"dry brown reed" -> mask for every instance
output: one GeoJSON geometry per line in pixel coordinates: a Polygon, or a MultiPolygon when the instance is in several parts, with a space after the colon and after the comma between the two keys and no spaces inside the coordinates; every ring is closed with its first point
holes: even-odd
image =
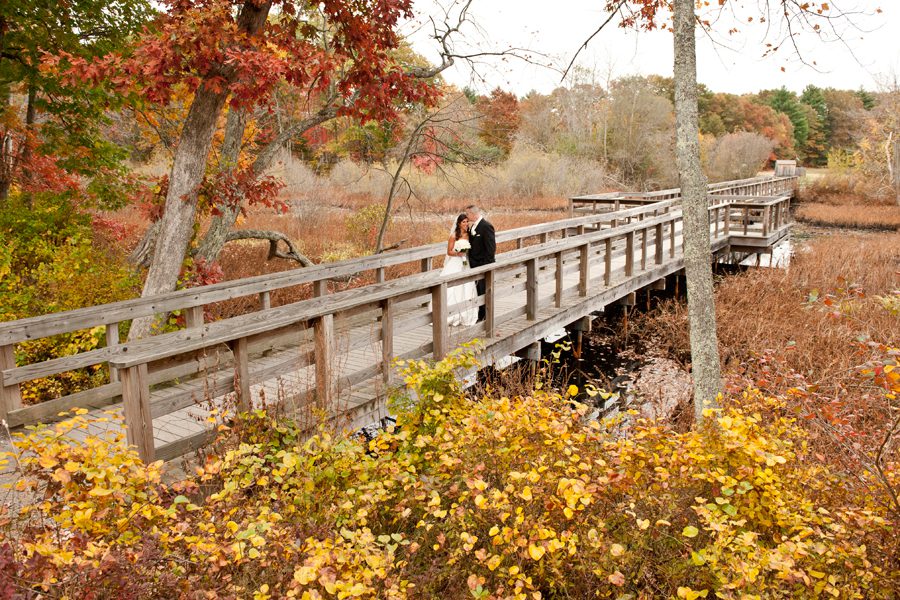
{"type": "Polygon", "coordinates": [[[900,206],[880,206],[842,205],[818,203],[804,203],[799,205],[795,213],[797,220],[807,223],[820,226],[843,227],[860,229],[893,230],[900,229],[900,206]]]}

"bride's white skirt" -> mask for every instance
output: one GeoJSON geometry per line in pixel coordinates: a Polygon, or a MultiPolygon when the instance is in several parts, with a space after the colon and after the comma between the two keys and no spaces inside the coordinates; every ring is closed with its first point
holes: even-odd
{"type": "MultiPolygon", "coordinates": [[[[476,324],[478,315],[477,298],[477,291],[475,282],[469,282],[465,284],[448,287],[448,325],[453,326],[471,326],[476,324]]],[[[463,263],[463,257],[447,256],[442,271],[442,275],[449,275],[461,272],[470,268],[463,263]]]]}

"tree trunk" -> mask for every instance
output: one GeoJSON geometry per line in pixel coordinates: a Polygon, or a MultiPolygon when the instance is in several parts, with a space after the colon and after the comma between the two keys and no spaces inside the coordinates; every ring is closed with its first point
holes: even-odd
{"type": "MultiPolygon", "coordinates": [[[[262,150],[253,163],[252,168],[254,177],[259,177],[270,167],[279,150],[291,138],[333,118],[337,115],[337,107],[329,104],[314,115],[295,123],[284,130],[262,150]]],[[[209,263],[215,261],[227,241],[231,241],[228,236],[235,223],[240,210],[241,201],[232,206],[219,206],[220,214],[213,217],[209,228],[199,246],[195,255],[209,263]]],[[[237,164],[240,148],[240,142],[233,148],[229,143],[229,127],[234,127],[231,137],[235,140],[237,124],[231,125],[231,113],[229,113],[222,153],[223,157],[233,152],[232,167],[237,164]]],[[[245,122],[242,122],[240,133],[242,138],[245,122]]]]}
{"type": "Polygon", "coordinates": [[[707,182],[702,172],[700,158],[697,92],[694,0],[674,0],[674,60],[676,139],[676,156],[682,196],[684,255],[687,287],[692,371],[694,386],[694,414],[697,425],[702,421],[704,407],[717,407],[721,383],[720,367],[718,351],[712,270],[707,191],[707,182]]]}
{"type": "MultiPolygon", "coordinates": [[[[227,89],[213,90],[207,85],[208,78],[197,89],[179,139],[169,180],[168,192],[152,259],[142,293],[143,297],[174,291],[193,231],[198,190],[203,179],[216,125],[228,95],[227,89]]],[[[242,6],[238,21],[238,28],[251,35],[257,34],[265,25],[271,2],[255,2],[248,0],[242,6]]],[[[153,319],[145,318],[133,321],[129,339],[138,339],[149,334],[153,319]]],[[[215,75],[230,81],[233,77],[233,71],[223,65],[215,75]]]]}
{"type": "MultiPolygon", "coordinates": [[[[221,204],[217,206],[219,213],[212,218],[210,225],[197,250],[196,257],[201,259],[208,263],[214,262],[226,241],[226,236],[235,223],[240,210],[240,201],[233,204],[221,204]]],[[[231,108],[228,114],[220,157],[219,166],[220,173],[233,173],[238,163],[244,133],[248,117],[247,111],[231,108]]]]}

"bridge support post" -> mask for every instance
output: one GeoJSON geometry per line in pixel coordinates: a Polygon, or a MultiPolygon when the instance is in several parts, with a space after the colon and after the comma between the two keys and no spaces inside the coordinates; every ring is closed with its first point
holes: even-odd
{"type": "Polygon", "coordinates": [[[536,258],[526,261],[526,319],[531,321],[536,320],[538,311],[538,289],[537,262],[536,258]]]}
{"type": "Polygon", "coordinates": [[[634,231],[629,231],[626,235],[625,262],[625,276],[628,277],[632,276],[634,264],[634,231]]]}
{"type": "Polygon", "coordinates": [[[612,268],[612,238],[606,238],[604,245],[604,286],[609,287],[611,282],[612,268]]]}
{"type": "Polygon", "coordinates": [[[555,287],[554,304],[556,308],[560,308],[562,304],[563,287],[564,279],[564,267],[563,252],[561,251],[556,253],[555,258],[556,267],[555,274],[555,287]]]}
{"type": "Polygon", "coordinates": [[[484,322],[486,338],[493,338],[495,334],[495,280],[495,273],[492,269],[484,274],[485,280],[485,292],[484,296],[485,308],[485,317],[484,322]]]}
{"type": "Polygon", "coordinates": [[[579,295],[583,297],[588,295],[589,275],[589,257],[590,244],[588,243],[580,247],[579,270],[579,295]]]}
{"type": "Polygon", "coordinates": [[[432,287],[432,322],[433,344],[433,355],[435,360],[441,360],[446,356],[449,344],[448,335],[448,308],[447,283],[442,283],[432,287]]]}
{"type": "Polygon", "coordinates": [[[391,365],[394,356],[393,339],[393,301],[390,297],[381,302],[381,330],[382,352],[382,377],[385,384],[390,385],[392,378],[392,372],[391,365]]]}
{"type": "Polygon", "coordinates": [[[332,314],[327,314],[316,319],[314,325],[315,351],[315,376],[317,403],[319,408],[327,410],[331,406],[334,394],[334,386],[332,368],[334,360],[334,319],[332,314]]]}
{"type": "Polygon", "coordinates": [[[229,346],[232,351],[234,360],[234,386],[237,397],[237,407],[240,412],[245,412],[251,410],[252,406],[252,400],[250,392],[249,373],[249,365],[248,346],[246,338],[240,338],[229,343],[229,346]]]}
{"type": "Polygon", "coordinates": [[[537,341],[515,352],[515,356],[530,361],[537,362],[541,360],[541,342],[537,341]]]}
{"type": "Polygon", "coordinates": [[[149,405],[150,396],[148,378],[148,369],[147,364],[141,364],[125,369],[121,372],[122,380],[123,410],[125,421],[127,442],[131,445],[135,446],[141,459],[146,463],[154,461],[155,448],[152,418],[149,405]]]}
{"type": "MultiPolygon", "coordinates": [[[[21,407],[21,397],[19,384],[5,385],[0,380],[0,420],[7,421],[7,416],[9,411],[17,409],[21,407]]],[[[14,349],[14,344],[0,346],[0,371],[16,368],[14,349]]]]}

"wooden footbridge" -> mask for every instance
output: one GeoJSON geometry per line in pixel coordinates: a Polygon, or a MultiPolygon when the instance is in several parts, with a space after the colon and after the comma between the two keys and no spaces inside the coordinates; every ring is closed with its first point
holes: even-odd
{"type": "MultiPolygon", "coordinates": [[[[286,410],[323,415],[350,429],[370,424],[387,415],[385,394],[396,383],[391,364],[394,360],[440,358],[460,343],[479,338],[484,344],[482,363],[487,364],[534,345],[541,339],[647,287],[664,285],[665,279],[683,269],[680,198],[678,189],[647,193],[600,194],[571,199],[568,218],[497,233],[500,251],[496,263],[446,277],[439,274],[443,243],[22,320],[0,324],[0,416],[12,430],[31,424],[56,420],[60,412],[79,407],[98,413],[108,410],[123,412],[128,441],[135,445],[144,459],[174,459],[208,443],[216,433],[207,416],[227,405],[245,409],[266,401],[280,401],[286,410]],[[106,347],[39,363],[16,366],[15,344],[82,330],[105,331],[106,347]],[[108,382],[94,388],[30,406],[21,405],[21,383],[84,368],[108,371],[108,382]],[[486,321],[469,328],[448,328],[448,289],[484,278],[486,321]],[[185,328],[134,342],[120,340],[120,327],[131,319],[177,311],[184,316],[185,328]],[[221,302],[253,297],[256,310],[232,318],[204,323],[205,309],[221,302]],[[273,292],[299,286],[311,287],[310,299],[273,307],[273,292]],[[330,293],[330,282],[359,277],[360,286],[330,293]]],[[[763,177],[710,185],[711,248],[717,256],[768,252],[788,235],[791,223],[789,208],[797,177],[763,177]]]]}

